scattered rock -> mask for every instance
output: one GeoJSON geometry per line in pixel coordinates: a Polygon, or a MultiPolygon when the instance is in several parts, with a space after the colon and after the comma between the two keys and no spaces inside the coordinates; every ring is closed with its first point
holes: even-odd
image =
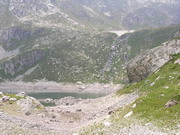
{"type": "Polygon", "coordinates": [[[76,109],[77,112],[81,112],[83,110],[79,109],[76,109]]]}
{"type": "Polygon", "coordinates": [[[109,122],[104,122],[103,124],[107,127],[111,126],[111,123],[109,122]]]}
{"type": "Polygon", "coordinates": [[[26,99],[21,99],[16,102],[19,107],[20,107],[22,111],[26,113],[27,112],[31,112],[36,109],[39,108],[44,108],[44,106],[36,99],[32,97],[26,97],[26,99]]]}
{"type": "Polygon", "coordinates": [[[159,95],[162,97],[164,97],[164,94],[159,95]]]}
{"type": "Polygon", "coordinates": [[[56,118],[57,117],[53,114],[52,113],[52,118],[56,118]]]}
{"type": "Polygon", "coordinates": [[[108,115],[111,115],[115,113],[114,111],[110,111],[109,110],[108,115]]]}
{"type": "Polygon", "coordinates": [[[15,98],[10,98],[9,101],[17,101],[17,99],[15,98]]]}
{"type": "Polygon", "coordinates": [[[71,135],[80,135],[78,133],[74,133],[71,135]]]}
{"type": "Polygon", "coordinates": [[[83,82],[79,81],[78,80],[77,85],[82,85],[82,83],[83,82]]]}
{"type": "Polygon", "coordinates": [[[168,89],[169,89],[169,86],[166,86],[163,88],[168,89]]]}
{"type": "Polygon", "coordinates": [[[133,111],[132,111],[128,113],[123,117],[126,118],[127,118],[133,114],[133,111]]]}
{"type": "Polygon", "coordinates": [[[150,126],[152,124],[150,123],[146,123],[145,126],[150,126]]]}
{"type": "Polygon", "coordinates": [[[166,108],[174,106],[179,103],[177,102],[179,101],[173,100],[169,100],[171,101],[168,101],[165,105],[166,108]]]}
{"type": "Polygon", "coordinates": [[[9,101],[10,97],[8,96],[3,96],[2,98],[2,102],[5,102],[9,101]]]}
{"type": "Polygon", "coordinates": [[[16,96],[21,97],[23,98],[27,96],[28,95],[24,92],[19,92],[21,93],[16,94],[16,96]]]}
{"type": "Polygon", "coordinates": [[[156,83],[154,82],[149,85],[152,86],[156,83]]]}
{"type": "Polygon", "coordinates": [[[82,99],[77,99],[73,97],[65,97],[63,98],[58,100],[54,100],[54,103],[57,105],[63,105],[67,106],[76,104],[82,101],[82,99]]]}
{"type": "Polygon", "coordinates": [[[137,105],[135,103],[132,107],[132,108],[136,108],[137,105]]]}
{"type": "Polygon", "coordinates": [[[32,114],[30,113],[32,112],[28,111],[24,113],[26,114],[24,115],[28,115],[27,116],[32,114]]]}
{"type": "Polygon", "coordinates": [[[180,66],[180,59],[179,59],[175,61],[174,64],[179,64],[180,66]]]}

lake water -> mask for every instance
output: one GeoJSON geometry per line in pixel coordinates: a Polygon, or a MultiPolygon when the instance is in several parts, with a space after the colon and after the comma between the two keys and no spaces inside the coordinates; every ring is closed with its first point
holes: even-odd
{"type": "Polygon", "coordinates": [[[94,99],[100,97],[106,96],[108,94],[102,93],[69,93],[59,92],[55,92],[51,93],[49,92],[47,93],[29,93],[28,95],[36,98],[37,99],[47,99],[45,98],[59,99],[70,96],[73,97],[77,98],[88,99],[88,98],[90,99],[94,99]]]}
{"type": "MultiPolygon", "coordinates": [[[[37,99],[44,99],[48,98],[55,99],[59,99],[70,96],[72,97],[86,99],[93,99],[101,97],[108,95],[107,93],[78,93],[62,92],[42,92],[36,93],[38,92],[32,93],[34,92],[28,92],[27,95],[33,97],[35,97],[37,99]]],[[[5,94],[17,94],[17,92],[2,92],[5,94]]]]}

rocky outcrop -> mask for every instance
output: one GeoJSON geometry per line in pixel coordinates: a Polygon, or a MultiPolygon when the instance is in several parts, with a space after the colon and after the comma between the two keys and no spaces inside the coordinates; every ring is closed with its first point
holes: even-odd
{"type": "Polygon", "coordinates": [[[0,41],[5,49],[11,50],[18,47],[19,46],[20,46],[22,41],[26,40],[26,42],[34,37],[39,36],[45,33],[45,30],[44,32],[43,28],[32,29],[30,26],[26,26],[27,28],[22,27],[24,26],[14,26],[12,27],[8,27],[10,28],[0,30],[0,41]]]}
{"type": "Polygon", "coordinates": [[[0,68],[1,74],[8,75],[12,76],[20,72],[22,72],[29,68],[41,60],[45,55],[45,51],[43,50],[38,49],[34,49],[34,50],[29,51],[22,54],[20,54],[20,55],[10,59],[2,61],[1,63],[0,61],[0,68]]]}
{"type": "Polygon", "coordinates": [[[44,106],[36,99],[32,97],[27,96],[25,99],[21,99],[16,102],[19,107],[21,108],[22,112],[23,112],[27,115],[29,115],[34,111],[38,109],[44,109],[44,106]]]}
{"type": "Polygon", "coordinates": [[[180,34],[178,31],[173,38],[173,39],[166,42],[162,44],[162,46],[157,47],[150,50],[148,50],[145,52],[136,57],[127,64],[127,71],[128,77],[130,82],[137,82],[145,78],[150,74],[154,72],[164,65],[167,62],[171,59],[171,55],[180,53],[180,41],[179,36],[180,38],[180,34]]]}

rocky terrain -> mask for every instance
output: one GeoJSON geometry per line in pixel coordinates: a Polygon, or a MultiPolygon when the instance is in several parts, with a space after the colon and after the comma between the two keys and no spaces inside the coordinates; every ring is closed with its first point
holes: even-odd
{"type": "Polygon", "coordinates": [[[91,32],[75,30],[42,28],[24,25],[24,26],[11,27],[0,31],[0,39],[2,47],[0,49],[1,54],[0,55],[0,67],[1,81],[9,80],[18,81],[24,81],[29,82],[41,80],[49,81],[75,83],[79,81],[86,83],[92,83],[96,82],[103,83],[121,83],[127,81],[125,72],[125,64],[139,53],[157,46],[169,39],[176,33],[180,26],[178,25],[166,27],[159,29],[137,31],[137,32],[126,34],[119,37],[116,34],[108,32],[98,32],[100,31],[91,32]]]}
{"type": "Polygon", "coordinates": [[[32,24],[36,26],[51,27],[65,27],[69,29],[74,28],[74,29],[88,27],[96,29],[124,29],[141,29],[145,27],[156,27],[163,26],[171,24],[177,24],[180,22],[179,17],[179,10],[180,4],[178,0],[144,0],[116,0],[112,1],[108,0],[55,0],[42,0],[38,1],[34,0],[29,1],[13,0],[1,0],[0,3],[1,7],[0,20],[1,27],[7,27],[18,24],[32,24]]]}
{"type": "Polygon", "coordinates": [[[128,63],[127,68],[127,72],[130,82],[137,82],[144,79],[145,78],[150,74],[153,73],[161,67],[171,59],[171,56],[176,54],[180,53],[180,38],[179,40],[180,35],[180,31],[178,31],[172,39],[172,40],[166,42],[162,44],[162,46],[157,47],[147,51],[136,57],[128,63]]]}
{"type": "Polygon", "coordinates": [[[2,134],[22,134],[57,135],[61,134],[64,135],[76,135],[83,134],[81,135],[104,134],[109,135],[116,134],[120,134],[124,135],[128,134],[139,135],[149,134],[156,135],[162,134],[163,135],[177,135],[180,133],[179,128],[179,102],[180,104],[178,92],[180,87],[179,82],[179,77],[180,55],[177,54],[157,72],[152,74],[143,80],[135,84],[131,84],[111,95],[96,99],[87,99],[85,100],[68,97],[57,100],[50,99],[40,100],[42,102],[50,103],[55,102],[57,106],[47,107],[43,107],[39,101],[34,98],[27,96],[26,93],[22,92],[16,95],[6,94],[0,93],[0,123],[1,125],[0,130],[2,134]]]}
{"type": "Polygon", "coordinates": [[[35,99],[26,95],[25,93],[21,93],[15,96],[14,100],[6,95],[1,95],[4,93],[1,93],[0,109],[0,123],[4,123],[0,128],[1,134],[12,134],[10,133],[19,134],[23,134],[21,133],[30,134],[34,133],[39,134],[60,134],[69,135],[77,132],[79,128],[93,122],[94,120],[108,116],[108,112],[112,111],[117,108],[125,106],[133,102],[138,96],[136,93],[128,94],[130,95],[125,95],[120,98],[113,95],[93,100],[92,99],[84,100],[79,100],[77,103],[77,99],[67,98],[62,99],[63,102],[59,102],[58,106],[52,107],[47,107],[45,108],[35,99]],[[70,99],[73,101],[73,104],[64,104],[69,103],[70,99]],[[8,127],[9,130],[5,129],[8,127]],[[6,100],[5,102],[5,98],[7,98],[6,100]]]}
{"type": "Polygon", "coordinates": [[[108,0],[41,0],[33,0],[29,1],[25,0],[0,0],[1,11],[0,14],[0,81],[17,81],[36,82],[40,80],[59,82],[74,83],[80,81],[84,83],[93,83],[97,82],[102,83],[127,83],[127,76],[125,72],[125,67],[127,62],[136,56],[141,52],[158,46],[174,35],[180,28],[179,12],[180,2],[177,0],[157,0],[159,1],[149,0],[144,1],[140,0],[116,0],[112,1],[108,0]],[[119,36],[112,31],[116,30],[140,30],[133,33],[129,33],[119,36]],[[160,26],[165,26],[162,28],[157,28],[160,26]],[[145,28],[147,30],[141,30],[145,28]]]}

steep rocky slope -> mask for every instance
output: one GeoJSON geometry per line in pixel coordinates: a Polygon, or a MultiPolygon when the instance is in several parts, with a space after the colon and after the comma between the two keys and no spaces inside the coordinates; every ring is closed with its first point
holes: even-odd
{"type": "Polygon", "coordinates": [[[180,53],[180,32],[179,30],[171,40],[164,43],[160,46],[147,51],[136,57],[128,63],[127,68],[127,72],[130,82],[137,82],[145,78],[150,74],[154,72],[164,65],[167,62],[171,59],[171,55],[177,54],[180,53]]]}

